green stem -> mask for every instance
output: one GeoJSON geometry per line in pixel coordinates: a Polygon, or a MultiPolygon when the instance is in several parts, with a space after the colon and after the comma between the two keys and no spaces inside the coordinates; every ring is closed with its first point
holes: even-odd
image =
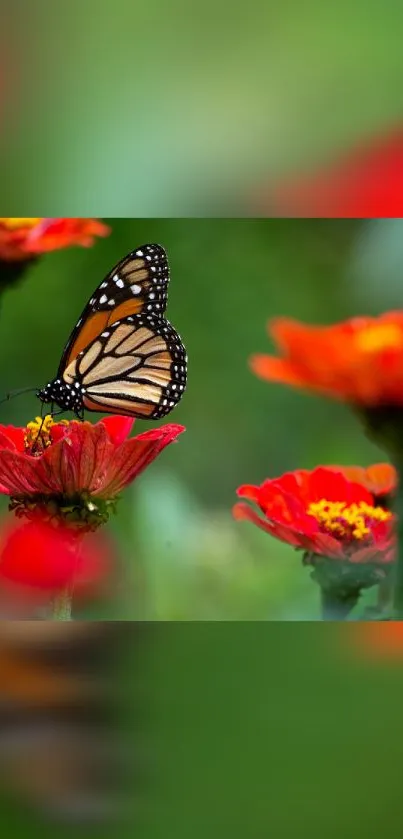
{"type": "Polygon", "coordinates": [[[72,590],[70,586],[68,586],[57,595],[56,595],[53,601],[53,607],[52,618],[56,621],[69,621],[73,618],[71,617],[72,609],[72,590]]]}
{"type": "Polygon", "coordinates": [[[344,621],[357,603],[359,598],[359,592],[355,592],[347,594],[337,594],[332,590],[321,588],[322,621],[344,621]]]}
{"type": "Polygon", "coordinates": [[[395,499],[395,512],[397,520],[397,551],[395,569],[394,594],[393,602],[394,608],[394,617],[399,620],[403,620],[403,463],[395,464],[399,478],[395,499]]]}

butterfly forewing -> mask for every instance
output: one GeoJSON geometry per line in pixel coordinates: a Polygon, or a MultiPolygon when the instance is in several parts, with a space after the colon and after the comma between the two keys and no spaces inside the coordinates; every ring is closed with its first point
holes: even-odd
{"type": "Polygon", "coordinates": [[[117,321],[130,316],[146,313],[162,317],[165,311],[167,302],[167,290],[169,282],[169,269],[165,250],[159,244],[146,244],[131,252],[112,269],[98,287],[89,301],[77,323],[63,353],[58,374],[62,375],[64,368],[101,332],[117,321]]]}
{"type": "Polygon", "coordinates": [[[121,320],[102,332],[64,371],[64,380],[71,384],[78,381],[82,389],[84,407],[89,410],[112,413],[120,413],[147,418],[156,419],[165,416],[179,402],[186,385],[186,352],[179,335],[167,320],[147,315],[135,315],[121,320]]]}

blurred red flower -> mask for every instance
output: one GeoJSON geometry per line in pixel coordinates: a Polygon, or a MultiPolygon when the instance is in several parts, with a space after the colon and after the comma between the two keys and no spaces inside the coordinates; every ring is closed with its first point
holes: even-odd
{"type": "Polygon", "coordinates": [[[6,581],[30,589],[38,589],[45,592],[56,592],[74,583],[75,593],[95,586],[103,579],[111,564],[111,558],[104,541],[91,535],[78,545],[76,534],[66,527],[60,526],[56,528],[40,519],[5,528],[1,535],[0,548],[0,585],[6,581]]]}
{"type": "Polygon", "coordinates": [[[303,217],[373,218],[386,217],[401,217],[403,213],[403,129],[399,127],[394,130],[360,145],[341,156],[339,160],[307,175],[299,175],[275,182],[260,198],[259,203],[263,210],[269,205],[275,213],[303,217]]]}
{"type": "Polygon", "coordinates": [[[22,261],[37,256],[42,253],[75,245],[87,247],[92,245],[95,237],[108,235],[110,231],[108,227],[97,219],[85,218],[0,218],[0,259],[7,262],[22,261]]]}
{"type": "Polygon", "coordinates": [[[374,498],[365,487],[348,480],[344,475],[321,466],[310,472],[302,470],[287,473],[278,478],[267,480],[260,486],[244,485],[237,490],[239,496],[255,503],[263,514],[259,514],[247,504],[241,502],[234,506],[235,519],[247,519],[277,538],[308,553],[335,559],[347,559],[352,563],[390,563],[393,559],[393,514],[377,504],[374,498]]]}
{"type": "Polygon", "coordinates": [[[183,426],[171,424],[147,431],[127,440],[135,420],[122,416],[107,417],[94,424],[76,421],[55,423],[49,415],[43,422],[39,417],[25,428],[0,425],[0,492],[12,496],[13,507],[25,514],[30,510],[32,504],[51,500],[57,508],[69,518],[74,512],[87,511],[85,518],[88,524],[93,514],[95,526],[99,510],[97,503],[113,501],[119,493],[137,477],[158,455],[164,448],[172,442],[185,430],[183,426]]]}
{"type": "Polygon", "coordinates": [[[278,318],[269,322],[269,333],[283,354],[283,358],[266,355],[253,355],[250,361],[253,372],[261,378],[313,391],[363,407],[380,406],[403,406],[403,310],[383,314],[378,317],[358,317],[330,326],[316,326],[306,325],[292,319],[278,318]]]}

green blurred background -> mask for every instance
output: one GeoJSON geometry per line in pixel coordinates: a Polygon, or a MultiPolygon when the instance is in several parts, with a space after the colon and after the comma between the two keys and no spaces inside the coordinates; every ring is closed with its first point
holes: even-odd
{"type": "MultiPolygon", "coordinates": [[[[88,250],[76,248],[45,255],[27,271],[25,278],[2,297],[0,320],[0,363],[2,392],[26,386],[42,386],[55,374],[62,348],[86,301],[111,266],[130,250],[146,242],[159,242],[166,247],[172,269],[167,315],[182,335],[189,354],[188,388],[182,401],[167,420],[185,424],[187,431],[124,494],[110,528],[117,539],[127,580],[115,611],[107,616],[125,619],[188,620],[270,620],[317,619],[318,591],[294,551],[247,523],[233,521],[231,511],[240,483],[257,483],[291,469],[329,463],[368,464],[385,457],[367,441],[357,421],[346,406],[257,380],[248,369],[249,354],[273,349],[265,332],[267,319],[279,314],[319,323],[401,306],[401,273],[403,266],[403,221],[274,220],[164,220],[106,219],[113,232],[88,250]]],[[[39,403],[32,394],[1,405],[2,423],[24,424],[38,413],[39,403]]],[[[149,424],[137,421],[137,431],[145,430],[149,424]]],[[[370,591],[365,600],[371,603],[376,593],[370,591]]],[[[103,618],[102,608],[90,615],[103,618]]]]}
{"type": "Polygon", "coordinates": [[[0,106],[2,123],[0,171],[3,203],[10,213],[61,215],[187,216],[254,212],[255,197],[273,179],[329,161],[341,152],[401,123],[402,113],[403,54],[401,47],[403,5],[395,0],[341,0],[336,4],[315,0],[250,1],[247,5],[209,0],[195,4],[174,0],[167,4],[158,0],[115,0],[113,7],[92,1],[73,0],[67,5],[40,0],[5,5],[2,32],[0,106]]]}

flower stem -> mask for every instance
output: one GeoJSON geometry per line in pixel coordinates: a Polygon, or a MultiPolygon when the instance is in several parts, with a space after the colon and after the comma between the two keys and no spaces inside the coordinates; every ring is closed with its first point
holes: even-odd
{"type": "Polygon", "coordinates": [[[71,621],[72,605],[72,590],[70,586],[68,586],[57,595],[56,595],[53,601],[53,611],[52,616],[53,620],[62,621],[71,621]]]}
{"type": "Polygon", "coordinates": [[[398,485],[395,498],[395,512],[397,520],[396,530],[397,542],[396,546],[397,550],[395,570],[394,595],[393,601],[394,611],[394,618],[398,620],[403,620],[403,461],[397,465],[398,479],[398,485]]]}
{"type": "Polygon", "coordinates": [[[351,592],[347,594],[338,594],[331,590],[322,588],[321,589],[322,621],[340,621],[345,620],[357,603],[359,598],[359,592],[351,592]]]}

